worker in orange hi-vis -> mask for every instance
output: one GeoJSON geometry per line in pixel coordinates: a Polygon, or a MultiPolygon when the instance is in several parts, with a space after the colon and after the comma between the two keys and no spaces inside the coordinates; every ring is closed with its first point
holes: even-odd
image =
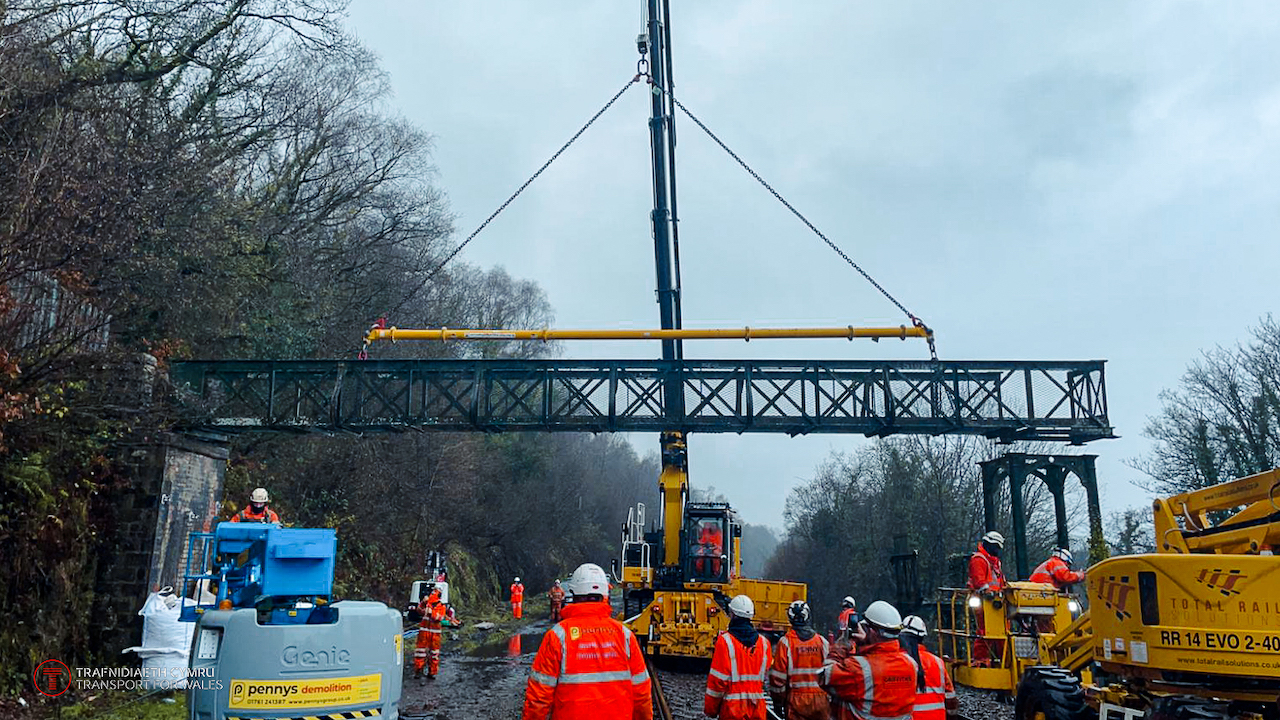
{"type": "Polygon", "coordinates": [[[517,575],[510,587],[510,599],[513,617],[517,619],[522,619],[524,587],[517,575]]]}
{"type": "Polygon", "coordinates": [[[898,642],[917,665],[917,682],[916,699],[912,715],[913,720],[946,720],[948,715],[958,711],[958,702],[953,683],[947,672],[945,663],[925,647],[924,643],[927,636],[927,627],[922,618],[912,615],[904,619],[898,642]]]}
{"type": "Polygon", "coordinates": [[[251,494],[249,504],[231,518],[231,522],[266,523],[280,524],[280,519],[277,513],[268,506],[270,499],[268,492],[265,488],[256,488],[251,494]]]}
{"type": "MultiPolygon", "coordinates": [[[[984,534],[977,549],[970,559],[967,587],[970,591],[989,599],[1000,595],[1005,588],[1006,582],[1002,570],[1000,557],[1005,540],[1002,534],[996,531],[990,531],[984,534]]],[[[1004,640],[980,638],[974,641],[972,657],[975,665],[982,666],[999,665],[1003,656],[1004,640]]],[[[974,613],[976,628],[979,636],[984,636],[986,632],[985,614],[980,606],[974,613]]]]}
{"type": "Polygon", "coordinates": [[[552,622],[559,622],[565,597],[565,592],[561,585],[561,581],[556,579],[553,586],[548,593],[550,604],[550,613],[552,622]]]}
{"type": "Polygon", "coordinates": [[[778,642],[770,672],[770,693],[774,698],[776,714],[789,720],[829,720],[831,713],[829,698],[820,685],[819,680],[830,649],[828,640],[811,627],[811,611],[807,602],[798,599],[790,604],[787,613],[791,628],[778,642]]]}
{"type": "Polygon", "coordinates": [[[754,604],[750,597],[738,594],[729,602],[728,609],[730,619],[727,631],[721,633],[716,641],[704,695],[704,715],[722,720],[766,720],[769,712],[769,703],[765,690],[766,677],[772,661],[772,653],[770,641],[758,632],[752,623],[754,604]]]}
{"type": "Polygon", "coordinates": [[[442,622],[448,613],[444,604],[440,602],[439,590],[434,590],[419,603],[418,610],[422,617],[416,639],[414,657],[415,678],[421,678],[429,656],[430,660],[428,677],[434,679],[438,673],[442,635],[442,622]]]}
{"type": "Polygon", "coordinates": [[[1031,582],[1035,582],[1051,584],[1060,592],[1067,592],[1072,585],[1085,581],[1085,571],[1072,571],[1070,566],[1073,561],[1072,553],[1066,548],[1057,548],[1046,561],[1037,566],[1028,579],[1031,582]]]}
{"type": "Polygon", "coordinates": [[[587,562],[577,568],[567,581],[568,603],[564,610],[564,619],[554,625],[545,635],[534,659],[526,689],[521,720],[653,720],[651,684],[641,649],[635,636],[626,625],[610,617],[609,580],[603,568],[587,562]]]}

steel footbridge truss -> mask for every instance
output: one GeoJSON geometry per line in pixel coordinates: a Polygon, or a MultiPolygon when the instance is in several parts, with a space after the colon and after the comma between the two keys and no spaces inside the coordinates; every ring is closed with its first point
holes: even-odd
{"type": "Polygon", "coordinates": [[[676,430],[704,433],[856,433],[871,436],[898,434],[972,434],[1003,440],[1037,440],[1082,443],[1114,436],[1107,412],[1104,361],[1052,362],[1020,361],[506,360],[337,360],[329,361],[190,361],[173,363],[172,376],[184,408],[183,428],[228,432],[292,431],[297,432],[488,431],[652,432],[676,430]],[[680,397],[668,397],[667,388],[680,388],[680,397]]]}

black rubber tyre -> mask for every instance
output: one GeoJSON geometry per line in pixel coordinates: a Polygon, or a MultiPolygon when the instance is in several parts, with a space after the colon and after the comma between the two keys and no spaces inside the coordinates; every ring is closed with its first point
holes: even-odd
{"type": "Polygon", "coordinates": [[[1145,715],[1146,720],[1224,720],[1227,716],[1227,705],[1192,696],[1165,696],[1155,700],[1145,715]]]}
{"type": "Polygon", "coordinates": [[[1086,703],[1080,680],[1067,670],[1054,666],[1034,666],[1025,672],[1017,688],[1015,703],[1015,720],[1096,720],[1096,714],[1086,703]]]}

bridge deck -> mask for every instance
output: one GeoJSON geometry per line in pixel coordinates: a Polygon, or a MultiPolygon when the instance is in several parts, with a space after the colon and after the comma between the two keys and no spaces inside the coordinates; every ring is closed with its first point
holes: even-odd
{"type": "Polygon", "coordinates": [[[826,433],[895,434],[976,434],[995,438],[1083,442],[1114,436],[1107,414],[1104,361],[1055,362],[917,361],[525,360],[337,360],[329,361],[187,361],[173,364],[173,376],[187,408],[183,427],[236,432],[287,431],[641,431],[826,433]],[[681,387],[682,397],[666,398],[666,387],[681,387]]]}

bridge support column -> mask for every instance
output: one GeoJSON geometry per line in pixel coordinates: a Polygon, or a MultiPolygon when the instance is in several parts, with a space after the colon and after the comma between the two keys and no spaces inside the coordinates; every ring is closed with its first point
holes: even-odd
{"type": "Polygon", "coordinates": [[[133,481],[127,487],[113,491],[107,530],[112,538],[99,553],[93,634],[99,635],[97,645],[111,654],[138,643],[141,637],[141,618],[136,614],[149,593],[170,585],[179,593],[185,558],[188,532],[210,530],[216,520],[230,451],[225,436],[206,434],[190,435],[164,434],[150,444],[132,449],[124,459],[133,481]]]}

